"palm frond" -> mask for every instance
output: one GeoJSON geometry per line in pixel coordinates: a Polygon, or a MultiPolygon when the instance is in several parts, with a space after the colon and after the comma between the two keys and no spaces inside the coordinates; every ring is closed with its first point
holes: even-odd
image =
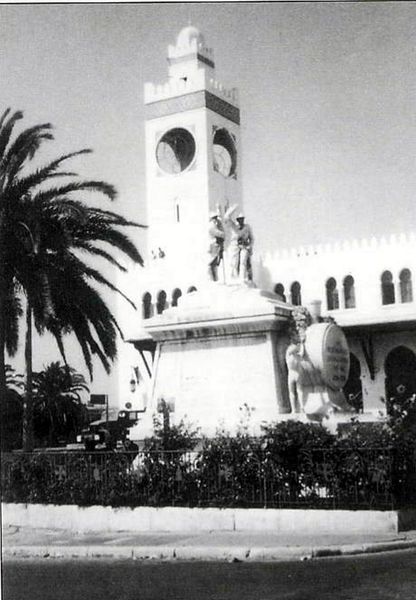
{"type": "Polygon", "coordinates": [[[95,241],[101,241],[109,245],[110,247],[115,248],[127,256],[130,260],[143,266],[143,259],[136,246],[125,234],[109,227],[107,230],[101,232],[97,231],[95,241]]]}
{"type": "Polygon", "coordinates": [[[130,299],[118,288],[113,284],[96,269],[89,267],[86,264],[84,267],[84,276],[91,278],[101,284],[107,287],[122,296],[132,307],[136,309],[134,302],[130,299]]]}
{"type": "Polygon", "coordinates": [[[89,242],[81,240],[77,240],[77,248],[84,250],[90,254],[104,258],[107,262],[118,268],[120,271],[127,272],[127,268],[116,260],[110,253],[102,249],[95,246],[89,242]]]}
{"type": "Polygon", "coordinates": [[[10,113],[11,112],[11,108],[10,107],[6,109],[0,118],[0,129],[2,128],[5,120],[10,113]]]}
{"type": "Polygon", "coordinates": [[[26,176],[22,176],[15,184],[15,191],[17,195],[24,194],[42,184],[51,178],[63,176],[67,176],[67,172],[56,172],[63,162],[77,156],[91,153],[92,149],[82,149],[82,150],[64,155],[44,166],[34,171],[26,176]]]}
{"type": "Polygon", "coordinates": [[[0,170],[5,174],[6,180],[13,181],[19,172],[24,166],[28,162],[32,159],[38,149],[45,140],[52,140],[53,136],[49,130],[53,127],[49,124],[43,124],[23,131],[13,142],[9,144],[7,151],[3,152],[0,162],[0,170]]]}
{"type": "Polygon", "coordinates": [[[43,191],[40,191],[37,196],[40,201],[45,201],[53,199],[65,199],[67,195],[76,192],[97,192],[103,194],[112,200],[114,200],[117,194],[116,189],[112,185],[102,181],[74,181],[59,187],[53,187],[43,191]]]}
{"type": "Polygon", "coordinates": [[[130,220],[115,212],[98,208],[90,207],[90,216],[92,219],[96,218],[102,222],[108,225],[119,226],[130,226],[142,228],[146,229],[148,226],[130,220]]]}
{"type": "MultiPolygon", "coordinates": [[[[23,113],[19,111],[14,112],[10,117],[10,109],[7,109],[3,114],[1,119],[0,134],[0,157],[3,157],[9,144],[14,127],[17,121],[23,118],[23,113]]],[[[1,169],[0,174],[1,176],[1,169]]]]}

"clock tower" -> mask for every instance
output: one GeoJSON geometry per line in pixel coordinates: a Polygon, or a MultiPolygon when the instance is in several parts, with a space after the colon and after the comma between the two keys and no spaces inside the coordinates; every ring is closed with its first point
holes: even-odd
{"type": "MultiPolygon", "coordinates": [[[[219,269],[217,283],[209,277],[209,264],[212,260],[212,237],[221,236],[210,218],[211,213],[242,211],[241,188],[240,118],[236,89],[225,88],[216,78],[213,54],[196,28],[189,26],[180,31],[175,45],[168,48],[168,80],[164,85],[145,84],[146,121],[146,151],[149,260],[142,277],[142,330],[129,338],[140,355],[138,387],[147,398],[144,415],[130,439],[141,439],[152,430],[154,413],[168,413],[177,424],[182,418],[201,427],[205,434],[214,435],[220,422],[233,431],[241,417],[241,407],[255,398],[257,425],[286,408],[284,358],[287,324],[291,309],[279,301],[275,294],[256,288],[253,282],[229,277],[227,266],[231,261],[225,259],[219,269]]],[[[231,256],[241,232],[230,225],[231,256]]]]}
{"type": "Polygon", "coordinates": [[[145,134],[146,142],[146,163],[149,269],[170,280],[176,279],[178,285],[185,285],[190,276],[196,284],[207,279],[209,213],[219,208],[223,213],[232,204],[242,209],[241,190],[240,116],[236,88],[228,89],[216,79],[213,53],[196,27],[188,26],[181,30],[174,45],[168,46],[168,81],[162,85],[146,83],[144,93],[146,116],[145,134]]]}

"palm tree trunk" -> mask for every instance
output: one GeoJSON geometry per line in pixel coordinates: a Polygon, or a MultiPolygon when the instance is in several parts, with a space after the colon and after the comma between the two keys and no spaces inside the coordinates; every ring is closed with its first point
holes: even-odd
{"type": "Polygon", "coordinates": [[[33,392],[32,388],[33,372],[32,341],[32,307],[29,299],[27,300],[26,317],[26,323],[25,358],[26,378],[25,395],[23,409],[23,450],[30,453],[33,449],[33,392]]]}
{"type": "Polygon", "coordinates": [[[6,396],[6,388],[5,365],[5,292],[4,278],[0,275],[0,401],[4,401],[6,396]]]}
{"type": "Polygon", "coordinates": [[[6,396],[5,358],[6,324],[5,306],[6,296],[6,279],[5,275],[4,252],[3,216],[3,210],[0,209],[0,401],[4,401],[6,396]]]}

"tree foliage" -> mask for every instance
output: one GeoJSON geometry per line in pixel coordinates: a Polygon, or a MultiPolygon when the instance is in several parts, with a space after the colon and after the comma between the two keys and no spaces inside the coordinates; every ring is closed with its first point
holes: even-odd
{"type": "Polygon", "coordinates": [[[83,376],[68,366],[63,366],[58,362],[53,362],[42,371],[34,374],[33,389],[34,399],[34,425],[35,437],[40,445],[54,446],[63,443],[75,442],[77,433],[88,423],[87,410],[81,399],[82,392],[88,392],[89,388],[83,376]]]}
{"type": "Polygon", "coordinates": [[[0,118],[0,399],[6,394],[5,369],[5,350],[12,354],[16,351],[19,339],[18,321],[22,314],[21,291],[26,296],[26,386],[24,432],[26,449],[31,448],[32,374],[32,321],[40,335],[49,330],[55,338],[62,358],[66,362],[63,338],[68,333],[75,334],[91,377],[93,373],[93,356],[97,356],[108,373],[117,354],[116,339],[122,333],[101,292],[105,288],[124,295],[95,264],[97,258],[122,271],[127,270],[118,255],[142,265],[141,254],[122,229],[132,226],[140,226],[114,212],[94,207],[90,201],[93,195],[105,200],[115,200],[116,189],[106,182],[79,178],[77,174],[63,167],[69,160],[92,152],[86,149],[63,155],[39,167],[33,167],[32,161],[38,154],[45,142],[53,140],[52,124],[46,123],[15,131],[24,113],[7,109],[0,118]]]}
{"type": "Polygon", "coordinates": [[[2,316],[1,353],[7,343],[8,352],[13,352],[17,345],[17,320],[22,312],[17,292],[23,290],[33,309],[35,327],[42,334],[47,328],[54,336],[63,355],[62,335],[73,331],[81,346],[88,369],[92,375],[92,355],[98,355],[107,372],[116,353],[115,339],[119,330],[117,323],[98,290],[103,287],[122,293],[92,262],[98,257],[122,271],[127,269],[117,258],[117,253],[141,265],[142,259],[134,244],[121,229],[137,225],[114,212],[91,206],[90,197],[97,194],[107,200],[116,199],[116,189],[111,185],[102,181],[79,179],[76,173],[63,168],[68,160],[88,154],[90,150],[86,149],[63,155],[40,167],[30,169],[31,162],[45,142],[53,140],[52,127],[49,123],[34,126],[15,133],[16,124],[24,117],[20,111],[12,112],[8,108],[0,119],[0,264],[0,283],[4,283],[1,300],[2,316]]]}
{"type": "MultiPolygon", "coordinates": [[[[69,366],[55,362],[46,366],[44,370],[34,374],[33,383],[34,438],[38,447],[53,446],[65,444],[76,441],[76,435],[88,421],[87,409],[82,401],[82,392],[88,392],[89,388],[84,377],[69,366]]],[[[5,401],[0,403],[2,434],[2,449],[7,450],[22,448],[22,430],[24,386],[24,378],[7,364],[6,371],[7,392],[5,401]]]]}

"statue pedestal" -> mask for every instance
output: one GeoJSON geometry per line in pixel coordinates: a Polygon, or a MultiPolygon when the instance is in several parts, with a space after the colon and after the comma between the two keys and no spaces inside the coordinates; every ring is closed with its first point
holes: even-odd
{"type": "Polygon", "coordinates": [[[173,409],[172,422],[177,423],[183,419],[201,428],[201,433],[212,437],[220,426],[231,432],[235,432],[244,415],[244,404],[251,408],[250,433],[259,433],[262,421],[270,422],[277,419],[279,413],[286,413],[290,411],[287,388],[287,374],[285,364],[285,353],[288,343],[288,325],[291,311],[288,305],[278,300],[275,294],[244,285],[223,285],[213,282],[204,288],[180,298],[178,307],[167,309],[163,314],[145,322],[145,329],[157,343],[156,353],[154,361],[152,393],[148,408],[148,418],[157,411],[158,402],[162,397],[173,409]]]}

